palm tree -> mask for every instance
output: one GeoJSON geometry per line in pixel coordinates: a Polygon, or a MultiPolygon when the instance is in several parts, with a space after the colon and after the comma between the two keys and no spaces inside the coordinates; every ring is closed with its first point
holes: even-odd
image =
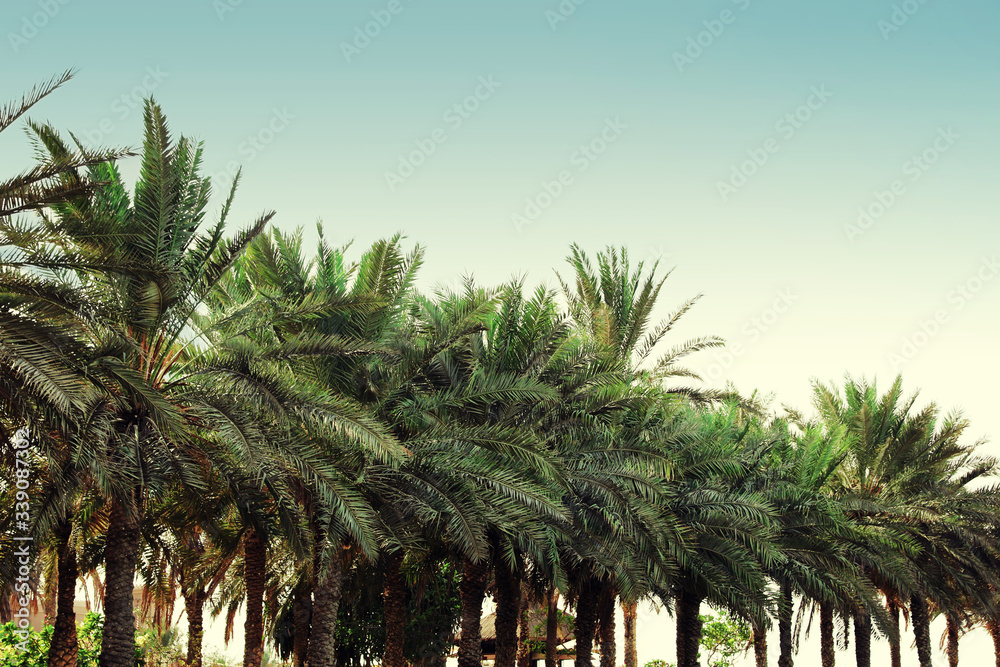
{"type": "MultiPolygon", "coordinates": [[[[908,598],[921,665],[930,665],[929,599],[945,610],[954,606],[961,595],[991,605],[988,592],[996,577],[992,562],[996,556],[984,531],[996,521],[996,486],[972,490],[967,485],[983,476],[995,474],[996,462],[974,454],[975,447],[958,442],[968,423],[957,414],[949,416],[938,425],[937,408],[932,404],[916,414],[911,412],[916,396],[904,400],[899,376],[887,392],[879,397],[875,384],[847,378],[842,399],[838,388],[815,384],[815,402],[825,425],[845,428],[851,443],[848,456],[839,472],[839,497],[855,521],[888,530],[914,546],[907,555],[911,565],[909,582],[899,573],[887,573],[870,563],[865,572],[890,598],[908,598]]],[[[858,627],[864,634],[870,631],[864,622],[858,627]]],[[[858,655],[864,665],[868,655],[858,655]]]]}
{"type": "MultiPolygon", "coordinates": [[[[133,153],[126,150],[94,150],[81,147],[78,151],[69,151],[64,154],[43,159],[33,168],[0,182],[0,221],[26,211],[38,211],[48,206],[91,194],[100,181],[84,177],[64,178],[77,170],[106,163],[133,153]]],[[[39,102],[71,79],[74,73],[71,69],[36,86],[18,101],[0,108],[0,132],[8,128],[39,102]]]]}
{"type": "MultiPolygon", "coordinates": [[[[24,229],[13,241],[20,253],[7,265],[40,276],[36,281],[50,291],[61,290],[62,299],[46,304],[85,328],[90,374],[99,377],[106,396],[92,406],[110,427],[101,442],[89,443],[93,451],[85,457],[95,481],[107,499],[109,522],[105,554],[105,625],[100,662],[103,667],[125,666],[134,660],[133,578],[141,544],[140,526],[146,503],[176,480],[199,489],[205,466],[190,427],[199,417],[196,396],[189,396],[173,374],[184,349],[184,338],[196,310],[234,260],[272,216],[267,213],[231,241],[223,238],[232,192],[215,227],[199,232],[209,194],[209,181],[198,176],[202,149],[184,138],[172,142],[161,109],[148,101],[144,113],[146,135],[139,181],[131,198],[114,164],[91,164],[87,178],[70,169],[62,170],[58,180],[68,189],[78,191],[79,184],[98,180],[102,185],[93,196],[78,195],[52,205],[50,214],[42,212],[37,225],[24,229]]],[[[32,124],[32,130],[53,164],[65,164],[75,155],[52,128],[32,124]]]]}
{"type": "Polygon", "coordinates": [[[731,405],[715,411],[704,411],[696,416],[701,426],[699,437],[676,452],[679,465],[673,498],[666,510],[689,529],[690,538],[675,546],[681,574],[673,584],[677,624],[678,667],[696,667],[701,633],[699,609],[703,599],[727,608],[735,615],[756,620],[766,618],[768,605],[764,573],[787,561],[773,544],[776,527],[774,510],[761,493],[745,482],[747,478],[754,475],[764,455],[780,435],[753,423],[743,423],[739,406],[731,405]]]}
{"type": "MultiPolygon", "coordinates": [[[[610,247],[598,253],[596,270],[584,251],[574,243],[567,259],[573,270],[573,282],[569,283],[560,279],[563,293],[569,303],[570,315],[581,330],[600,347],[603,356],[625,366],[626,382],[657,383],[680,377],[699,379],[696,374],[678,365],[684,357],[699,350],[722,345],[723,341],[716,337],[704,337],[688,341],[671,349],[657,359],[651,368],[639,370],[663,339],[687,311],[700,299],[700,295],[688,300],[664,320],[650,329],[652,313],[669,272],[661,278],[656,277],[657,261],[644,277],[644,263],[640,261],[633,271],[627,250],[610,247]]],[[[634,626],[637,600],[623,596],[622,603],[627,641],[625,667],[636,667],[636,656],[628,641],[634,644],[636,630],[634,626]]],[[[714,400],[724,397],[721,393],[692,387],[669,388],[668,391],[699,402],[714,400]]]]}
{"type": "MultiPolygon", "coordinates": [[[[54,297],[57,301],[64,292],[19,271],[19,262],[25,259],[17,244],[30,232],[18,215],[91,194],[98,183],[88,178],[65,179],[76,170],[97,165],[131,154],[124,150],[107,151],[82,149],[40,161],[35,167],[0,182],[0,388],[0,421],[5,439],[9,428],[30,424],[34,443],[46,442],[46,451],[66,450],[64,444],[71,436],[70,424],[80,417],[86,403],[86,382],[78,364],[81,348],[76,337],[79,331],[72,319],[64,317],[47,302],[54,297]]],[[[72,598],[68,591],[75,588],[75,552],[70,543],[72,528],[66,505],[62,505],[55,518],[56,560],[62,586],[56,598],[63,608],[56,616],[53,657],[54,664],[75,664],[75,627],[69,628],[72,621],[72,598]]],[[[0,108],[0,132],[11,126],[36,104],[72,78],[73,72],[67,71],[35,87],[19,101],[0,108]]],[[[40,526],[36,523],[37,536],[42,539],[48,535],[48,525],[40,526]]],[[[4,582],[13,582],[16,576],[7,576],[6,562],[2,565],[4,582]]]]}

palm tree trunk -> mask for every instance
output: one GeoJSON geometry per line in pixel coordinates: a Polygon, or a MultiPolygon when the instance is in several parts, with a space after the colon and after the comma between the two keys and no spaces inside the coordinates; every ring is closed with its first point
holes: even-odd
{"type": "Polygon", "coordinates": [[[518,645],[517,636],[521,603],[521,587],[519,577],[501,562],[496,565],[494,572],[496,587],[496,614],[495,618],[496,640],[496,648],[495,667],[516,667],[517,649],[518,645]]]}
{"type": "Polygon", "coordinates": [[[699,617],[700,608],[702,597],[683,588],[676,598],[677,648],[677,667],[699,667],[698,657],[702,628],[702,622],[699,617]]]}
{"type": "Polygon", "coordinates": [[[545,663],[546,667],[557,667],[557,660],[558,608],[557,604],[559,595],[554,585],[549,587],[547,598],[546,638],[545,663]]]}
{"type": "Polygon", "coordinates": [[[530,592],[527,583],[522,580],[521,587],[521,602],[519,618],[518,638],[519,636],[518,648],[516,660],[517,667],[530,667],[531,659],[531,645],[529,644],[531,628],[530,627],[530,592]]]}
{"type": "Polygon", "coordinates": [[[334,667],[336,663],[336,626],[343,581],[343,566],[340,554],[335,550],[326,568],[316,567],[316,583],[313,593],[313,607],[307,654],[307,664],[311,667],[334,667]]]}
{"type": "Polygon", "coordinates": [[[458,656],[458,667],[480,667],[482,652],[481,624],[482,606],[486,588],[489,581],[490,569],[488,563],[476,563],[466,558],[463,575],[459,588],[462,607],[461,630],[461,639],[458,656]]]}
{"type": "Polygon", "coordinates": [[[312,604],[310,587],[303,581],[296,588],[293,595],[293,606],[292,610],[294,627],[293,646],[293,667],[305,667],[309,644],[311,608],[312,604]]]}
{"type": "Polygon", "coordinates": [[[629,601],[623,600],[621,603],[623,614],[623,633],[624,667],[638,667],[637,658],[636,632],[637,610],[637,601],[629,601]]]}
{"type": "Polygon", "coordinates": [[[406,667],[406,662],[404,656],[404,638],[406,615],[405,607],[406,589],[401,571],[404,555],[403,550],[397,550],[386,557],[385,571],[384,604],[384,618],[386,626],[385,650],[382,662],[383,667],[406,667]]]}
{"type": "Polygon", "coordinates": [[[913,595],[910,604],[912,621],[920,667],[932,667],[930,635],[928,606],[926,600],[918,595],[913,595]]]}
{"type": "Polygon", "coordinates": [[[205,590],[200,586],[196,588],[182,587],[188,628],[186,667],[201,667],[203,656],[203,622],[204,606],[207,596],[205,590]]]}
{"type": "Polygon", "coordinates": [[[58,615],[57,606],[58,608],[58,573],[56,573],[54,586],[48,574],[46,574],[42,598],[42,602],[44,614],[44,621],[45,625],[54,625],[56,619],[58,615]]]}
{"type": "Polygon", "coordinates": [[[576,610],[576,623],[575,627],[576,643],[576,650],[575,667],[592,667],[592,654],[593,644],[598,618],[599,587],[593,582],[587,581],[581,585],[576,610]]]}
{"type": "Polygon", "coordinates": [[[793,667],[792,644],[792,631],[793,601],[791,584],[784,581],[780,585],[780,597],[778,609],[779,639],[779,658],[777,663],[778,667],[793,667]]]}
{"type": "Polygon", "coordinates": [[[821,660],[822,667],[834,667],[835,663],[834,626],[833,611],[831,603],[827,602],[821,602],[820,609],[821,660]]]}
{"type": "Polygon", "coordinates": [[[256,530],[251,529],[244,541],[244,578],[246,593],[246,611],[244,645],[244,667],[260,667],[263,653],[263,599],[265,587],[266,565],[266,547],[256,530]]]}
{"type": "Polygon", "coordinates": [[[987,623],[987,629],[993,641],[996,667],[1000,667],[1000,619],[993,617],[987,623]]]}
{"type": "MultiPolygon", "coordinates": [[[[891,598],[887,604],[890,620],[890,635],[888,639],[890,643],[890,667],[901,667],[901,647],[900,643],[901,639],[900,624],[900,608],[895,598],[891,598]]],[[[997,667],[1000,667],[999,663],[997,667]]]]}
{"type": "Polygon", "coordinates": [[[106,537],[105,552],[105,596],[104,600],[105,620],[99,663],[99,667],[133,667],[135,660],[135,622],[133,593],[135,572],[141,545],[140,519],[135,497],[131,495],[125,502],[115,497],[110,498],[109,526],[106,537]]]}
{"type": "Polygon", "coordinates": [[[947,651],[949,663],[949,667],[958,667],[959,661],[959,627],[956,620],[949,616],[947,619],[947,651]]]}
{"type": "Polygon", "coordinates": [[[855,630],[855,650],[857,667],[871,667],[871,638],[872,628],[870,615],[866,611],[861,611],[854,614],[855,630]]]}
{"type": "Polygon", "coordinates": [[[78,644],[75,620],[74,604],[78,573],[76,551],[70,543],[72,524],[70,518],[61,520],[55,531],[58,554],[57,576],[56,617],[48,657],[48,667],[77,667],[78,644]]]}
{"type": "Polygon", "coordinates": [[[761,623],[753,623],[753,644],[755,659],[755,663],[756,667],[768,667],[767,658],[767,638],[766,631],[761,623]]]}
{"type": "Polygon", "coordinates": [[[610,586],[606,586],[602,592],[599,604],[599,635],[600,641],[601,667],[616,667],[616,661],[617,655],[616,651],[615,624],[615,606],[617,595],[614,589],[610,586]]]}

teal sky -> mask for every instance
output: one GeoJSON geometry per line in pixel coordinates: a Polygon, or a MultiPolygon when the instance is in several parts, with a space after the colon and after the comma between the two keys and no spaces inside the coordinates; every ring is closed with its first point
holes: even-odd
{"type": "MultiPolygon", "coordinates": [[[[334,242],[354,239],[356,249],[397,230],[428,248],[423,285],[452,282],[465,272],[492,284],[516,274],[552,284],[572,241],[594,251],[607,244],[626,245],[635,258],[677,267],[664,292],[661,317],[695,293],[705,296],[677,329],[678,337],[719,334],[735,345],[731,357],[709,351],[691,363],[714,381],[775,394],[777,401],[807,409],[810,377],[837,381],[847,372],[889,381],[899,369],[908,387],[945,408],[964,407],[975,437],[1000,434],[995,405],[1000,288],[997,168],[1000,145],[1000,4],[984,0],[692,1],[564,0],[574,13],[560,16],[558,0],[414,0],[349,2],[9,0],[0,5],[0,89],[7,100],[66,67],[79,68],[79,76],[38,107],[34,116],[102,144],[139,145],[142,115],[121,99],[152,93],[164,108],[174,130],[206,141],[206,171],[224,181],[228,167],[245,167],[237,211],[240,222],[273,207],[281,228],[308,227],[321,218],[334,242]],[[403,182],[386,180],[421,144],[435,148],[403,182]],[[374,17],[384,18],[377,35],[345,57],[345,49],[374,17]],[[511,216],[526,215],[527,199],[549,204],[536,218],[518,226],[511,216]],[[859,208],[878,213],[885,212],[859,227],[859,208]],[[580,148],[592,143],[600,155],[584,156],[580,148]],[[754,174],[732,181],[734,169],[754,174]]],[[[0,174],[27,167],[31,150],[13,130],[0,139],[0,174]]]]}

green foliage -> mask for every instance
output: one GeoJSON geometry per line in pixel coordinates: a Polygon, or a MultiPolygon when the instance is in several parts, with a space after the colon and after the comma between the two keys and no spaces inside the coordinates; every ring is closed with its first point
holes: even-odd
{"type": "Polygon", "coordinates": [[[752,645],[752,630],[749,624],[740,619],[729,616],[725,611],[721,611],[717,618],[710,614],[700,615],[699,619],[703,622],[702,635],[700,643],[703,650],[707,652],[705,662],[708,667],[732,667],[733,663],[732,657],[746,653],[752,645]]]}
{"type": "Polygon", "coordinates": [[[461,614],[461,602],[458,592],[460,576],[457,570],[450,563],[445,563],[435,575],[421,595],[410,595],[407,604],[407,623],[404,635],[404,656],[410,662],[430,662],[432,658],[446,656],[451,649],[450,638],[457,627],[461,614]]]}
{"type": "MultiPolygon", "coordinates": [[[[47,625],[40,631],[29,630],[26,637],[18,633],[16,625],[13,621],[0,626],[0,667],[47,667],[48,655],[54,630],[53,626],[47,625]]],[[[135,665],[147,667],[165,667],[183,660],[182,638],[174,627],[162,632],[149,628],[136,630],[135,665]]],[[[104,616],[94,612],[88,612],[83,623],[77,627],[78,652],[77,667],[97,667],[102,644],[104,616]]]]}
{"type": "Polygon", "coordinates": [[[178,630],[173,626],[164,631],[154,628],[149,628],[137,631],[136,636],[136,643],[137,661],[148,667],[168,667],[184,660],[186,652],[186,647],[178,630]]]}
{"type": "MultiPolygon", "coordinates": [[[[19,633],[13,621],[0,626],[0,667],[46,667],[48,660],[48,653],[51,643],[54,627],[48,624],[40,631],[29,630],[26,638],[19,633]]],[[[97,667],[103,631],[103,616],[89,611],[84,621],[77,629],[78,649],[78,667],[97,667]]]]}
{"type": "Polygon", "coordinates": [[[102,643],[104,620],[103,615],[93,612],[88,612],[83,623],[77,628],[78,650],[78,667],[97,667],[102,643]]]}
{"type": "Polygon", "coordinates": [[[52,626],[46,626],[40,633],[29,629],[26,636],[19,631],[14,620],[0,626],[0,667],[45,667],[53,630],[52,626]]]}
{"type": "Polygon", "coordinates": [[[660,659],[655,659],[649,661],[645,663],[644,667],[674,667],[674,664],[660,659]]]}
{"type": "MultiPolygon", "coordinates": [[[[451,563],[442,563],[428,578],[421,589],[409,588],[406,600],[406,624],[404,632],[404,657],[412,664],[433,663],[434,659],[446,655],[451,649],[450,639],[457,628],[461,613],[461,603],[458,593],[460,574],[451,563]]],[[[374,576],[356,598],[340,606],[336,631],[338,660],[342,664],[353,664],[368,660],[379,661],[385,649],[385,629],[383,613],[382,577],[374,576]]]]}

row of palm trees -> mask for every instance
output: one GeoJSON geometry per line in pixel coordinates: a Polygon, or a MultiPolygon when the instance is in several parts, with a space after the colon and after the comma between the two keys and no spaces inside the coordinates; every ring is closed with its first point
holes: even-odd
{"type": "MultiPolygon", "coordinates": [[[[345,610],[366,595],[382,599],[385,667],[438,663],[440,654],[407,655],[408,599],[445,571],[456,572],[461,605],[459,667],[481,664],[480,620],[487,595],[496,601],[497,666],[526,665],[526,608],[563,599],[575,609],[576,665],[590,667],[598,643],[601,667],[615,667],[615,607],[625,609],[625,665],[635,667],[636,604],[650,598],[671,605],[677,621],[677,667],[697,666],[702,604],[724,607],[752,624],[757,665],[768,665],[767,628],[779,625],[778,666],[792,666],[795,617],[819,612],[823,666],[833,665],[835,627],[853,627],[858,665],[870,666],[872,636],[886,636],[899,666],[901,613],[911,621],[922,666],[931,663],[929,624],[934,613],[946,616],[956,663],[958,633],[972,622],[997,623],[998,560],[996,462],[962,439],[966,421],[905,396],[899,378],[883,394],[864,380],[814,387],[816,417],[771,414],[756,398],[705,389],[683,364],[689,354],[723,344],[711,336],[660,349],[695,298],[655,325],[651,318],[666,277],[611,247],[592,258],[573,245],[558,290],[526,288],[521,279],[488,289],[467,278],[460,288],[423,294],[414,287],[424,250],[406,249],[400,236],[378,241],[352,261],[350,246],[334,247],[318,227],[316,245],[270,226],[271,212],[226,236],[238,175],[215,221],[208,221],[209,180],[201,175],[202,145],[171,135],[159,106],[149,101],[137,183],[129,190],[116,166],[129,150],[89,150],[44,124],[28,122],[39,164],[0,186],[0,442],[27,425],[33,442],[32,520],[35,587],[55,611],[50,665],[65,667],[77,662],[72,604],[78,579],[100,571],[105,618],[100,667],[127,667],[135,661],[133,581],[144,581],[142,610],[164,624],[181,598],[188,618],[188,665],[201,667],[202,619],[207,608],[226,615],[230,629],[239,609],[245,616],[245,667],[260,667],[266,629],[300,667],[341,664],[345,610]]],[[[15,486],[0,480],[0,564],[7,615],[17,563],[12,554],[15,486]]],[[[0,131],[67,79],[63,74],[0,113],[0,131]]],[[[546,664],[555,665],[555,622],[551,622],[546,664]]],[[[10,447],[3,449],[3,466],[15,465],[10,447]]]]}

